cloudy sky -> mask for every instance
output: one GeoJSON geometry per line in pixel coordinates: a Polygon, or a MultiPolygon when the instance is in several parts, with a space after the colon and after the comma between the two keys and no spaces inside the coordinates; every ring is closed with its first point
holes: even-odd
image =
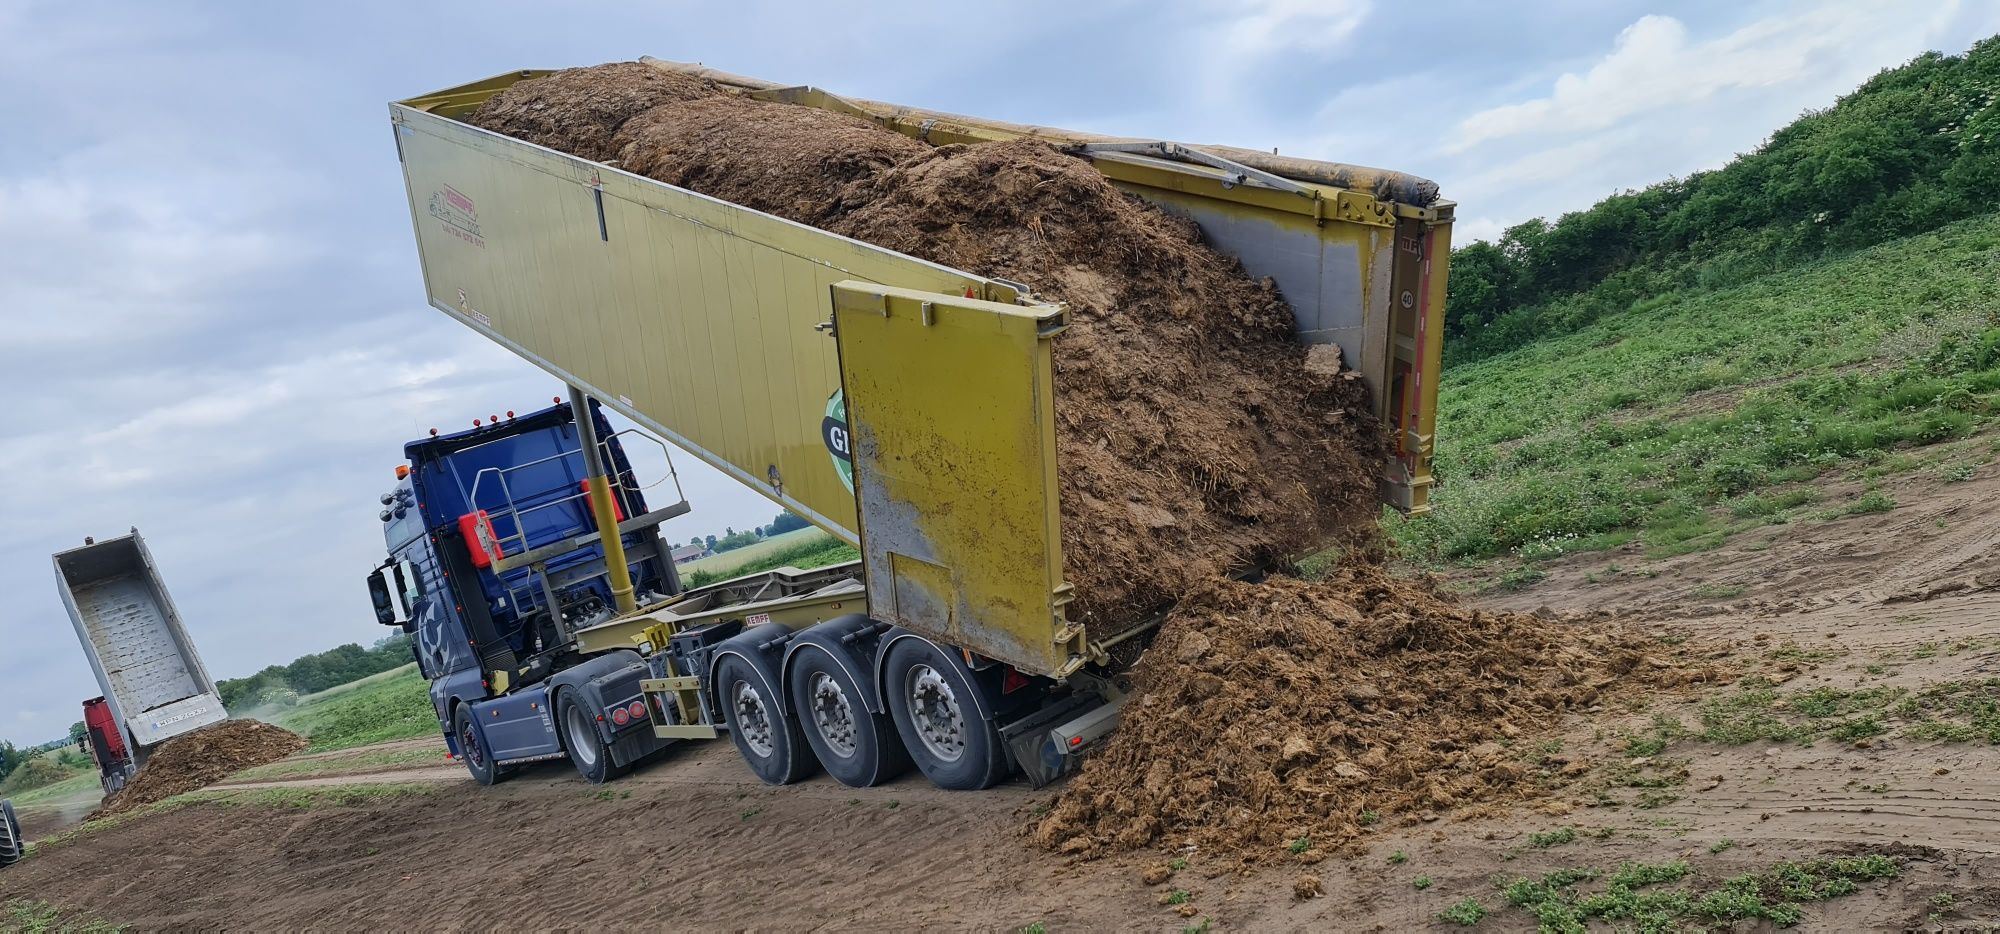
{"type": "MultiPolygon", "coordinates": [[[[561,387],[425,306],[385,102],[517,68],[574,66],[651,54],[846,93],[1016,121],[1197,142],[1219,142],[1404,170],[1437,179],[1460,206],[1459,242],[1670,176],[1721,164],[1794,116],[1929,48],[1955,52],[2000,29],[2000,3],[1555,0],[1528,3],[1265,0],[949,3],[771,0],[718,3],[121,3],[0,1],[0,427],[0,739],[29,744],[61,734],[96,689],[55,592],[49,553],[137,525],[146,533],[212,673],[227,678],[345,642],[378,639],[361,581],[381,553],[375,501],[409,437],[497,410],[532,408],[561,387]]],[[[696,512],[666,528],[677,539],[768,521],[775,507],[682,456],[680,474],[696,512]]]]}

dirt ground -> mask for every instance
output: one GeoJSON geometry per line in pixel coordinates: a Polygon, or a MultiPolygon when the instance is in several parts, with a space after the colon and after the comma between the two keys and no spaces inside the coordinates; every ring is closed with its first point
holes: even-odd
{"type": "MultiPolygon", "coordinates": [[[[291,760],[317,764],[286,777],[232,785],[231,797],[132,819],[47,850],[0,874],[0,899],[30,896],[144,929],[380,927],[468,930],[500,923],[545,927],[807,930],[889,928],[1181,931],[1207,918],[1213,930],[1453,930],[1437,913],[1470,896],[1497,910],[1480,930],[1531,929],[1532,918],[1501,906],[1494,882],[1556,869],[1684,859],[1707,880],[1812,856],[1882,851],[1904,859],[1902,877],[1806,907],[1803,930],[1988,929],[2000,920],[2000,749],[1988,742],[1914,740],[1895,730],[1860,741],[1712,743],[1687,738],[1654,758],[1689,777],[1646,804],[1641,790],[1592,781],[1636,762],[1621,740],[1666,715],[1696,727],[1702,706],[1744,690],[1741,684],[1577,713],[1551,733],[1582,777],[1566,792],[1496,813],[1384,814],[1349,854],[1294,868],[1283,854],[1246,876],[1230,854],[1180,850],[1186,868],[1156,887],[1141,876],[1177,853],[1142,853],[1079,863],[1029,847],[1024,834],[1055,796],[1018,783],[983,793],[941,793],[915,776],[862,792],[820,778],[779,790],[756,783],[722,742],[684,748],[614,784],[593,789],[558,762],[482,791],[449,761],[408,763],[423,742],[291,760]],[[1299,901],[1292,890],[1299,871],[1315,873],[1325,894],[1299,901]],[[1529,834],[1575,828],[1574,842],[1538,849],[1529,834]],[[1186,891],[1191,917],[1160,903],[1173,890],[1186,891]],[[103,873],[110,860],[147,873],[103,873]],[[372,795],[312,794],[361,786],[372,795]]],[[[1967,484],[1911,480],[1895,493],[1904,506],[1884,515],[1771,528],[1713,552],[1655,561],[1626,553],[1577,557],[1533,590],[1488,598],[1491,605],[1631,615],[1666,633],[1735,643],[1738,663],[1789,690],[1930,686],[2000,676],[2000,519],[1983,506],[2000,496],[2000,472],[1989,466],[1967,484]]]]}

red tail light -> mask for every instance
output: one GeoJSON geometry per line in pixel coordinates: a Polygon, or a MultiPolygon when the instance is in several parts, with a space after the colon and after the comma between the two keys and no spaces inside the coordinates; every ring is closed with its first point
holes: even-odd
{"type": "Polygon", "coordinates": [[[627,708],[632,719],[637,720],[645,718],[647,714],[646,704],[642,701],[633,701],[627,708]]]}
{"type": "Polygon", "coordinates": [[[618,726],[624,726],[630,722],[631,716],[625,708],[621,707],[613,711],[611,715],[612,722],[618,726]]]}
{"type": "Polygon", "coordinates": [[[1031,683],[1029,678],[1010,666],[1005,668],[1001,687],[1003,693],[1011,693],[1027,686],[1031,683]]]}

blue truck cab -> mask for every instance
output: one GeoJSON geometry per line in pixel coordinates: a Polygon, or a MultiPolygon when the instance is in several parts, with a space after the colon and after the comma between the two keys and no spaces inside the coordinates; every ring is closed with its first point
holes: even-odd
{"type": "MultiPolygon", "coordinates": [[[[394,489],[380,497],[387,558],[367,579],[378,620],[408,632],[449,749],[483,785],[499,781],[521,764],[567,756],[590,782],[609,780],[667,743],[654,735],[638,683],[649,671],[638,651],[576,652],[575,632],[613,618],[615,600],[589,492],[583,432],[571,403],[476,425],[472,430],[410,441],[394,489]]],[[[660,523],[689,511],[685,500],[650,511],[618,435],[593,401],[587,406],[610,487],[634,592],[641,604],[667,600],[682,591],[670,551],[659,535],[660,523]]]]}

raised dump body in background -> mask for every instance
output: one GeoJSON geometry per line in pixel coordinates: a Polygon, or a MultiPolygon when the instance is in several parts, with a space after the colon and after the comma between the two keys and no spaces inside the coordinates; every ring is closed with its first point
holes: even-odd
{"type": "MultiPolygon", "coordinates": [[[[846,238],[472,126],[462,119],[503,89],[548,71],[520,71],[390,105],[431,304],[825,529],[862,546],[871,615],[1038,674],[1061,676],[1102,655],[1101,642],[1120,633],[1088,633],[1066,620],[1048,376],[1050,339],[1063,325],[1062,309],[1037,303],[1021,284],[989,279],[846,238]],[[931,355],[946,333],[959,336],[950,378],[905,365],[912,347],[931,355]]],[[[1037,137],[1082,154],[1120,188],[1198,221],[1209,241],[1254,274],[1275,279],[1294,308],[1302,341],[1339,344],[1346,364],[1361,373],[1398,448],[1382,479],[1385,499],[1412,512],[1426,509],[1452,203],[1438,199],[1435,185],[1403,174],[1232,149],[1112,138],[914,110],[648,59],[655,67],[697,73],[754,98],[842,112],[933,143],[1037,137]]]]}
{"type": "Polygon", "coordinates": [[[126,730],[135,756],[143,760],[144,751],[170,738],[228,718],[215,686],[197,653],[140,534],[135,528],[130,534],[54,555],[59,591],[105,698],[126,730]]]}

